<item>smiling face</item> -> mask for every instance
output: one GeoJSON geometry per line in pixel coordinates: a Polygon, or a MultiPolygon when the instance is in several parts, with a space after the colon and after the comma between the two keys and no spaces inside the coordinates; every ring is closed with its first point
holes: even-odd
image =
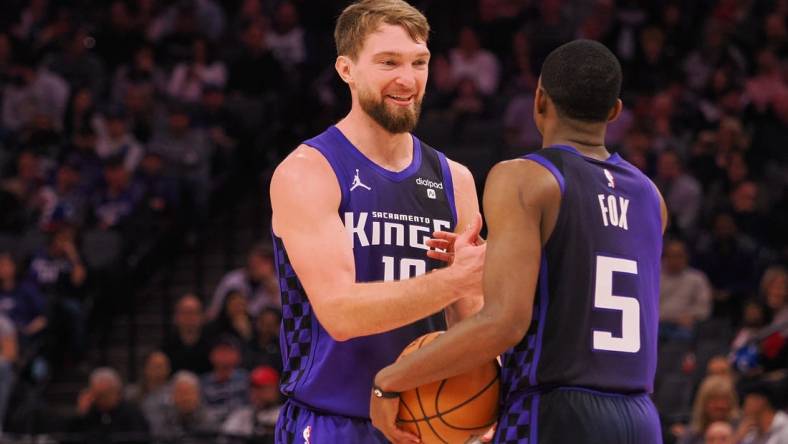
{"type": "Polygon", "coordinates": [[[400,133],[412,131],[417,124],[428,76],[429,51],[425,42],[415,40],[400,26],[383,24],[367,37],[355,60],[348,56],[340,56],[336,64],[342,78],[349,84],[355,103],[383,128],[392,133],[400,133]]]}

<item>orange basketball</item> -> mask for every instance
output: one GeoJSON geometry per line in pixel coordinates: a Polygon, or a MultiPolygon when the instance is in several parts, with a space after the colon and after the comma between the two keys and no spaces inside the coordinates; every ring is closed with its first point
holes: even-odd
{"type": "MultiPolygon", "coordinates": [[[[464,443],[475,437],[483,435],[497,421],[499,394],[499,369],[496,361],[492,361],[469,372],[450,378],[421,386],[415,389],[401,393],[398,417],[398,424],[401,428],[417,435],[423,444],[445,444],[464,443]]],[[[427,344],[444,332],[433,332],[416,339],[403,350],[400,357],[407,355],[427,344]]]]}

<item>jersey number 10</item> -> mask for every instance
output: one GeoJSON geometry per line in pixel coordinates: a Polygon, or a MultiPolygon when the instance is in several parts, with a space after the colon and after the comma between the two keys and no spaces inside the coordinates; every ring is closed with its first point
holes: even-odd
{"type": "Polygon", "coordinates": [[[600,350],[633,353],[637,353],[640,349],[641,344],[640,337],[640,305],[638,300],[633,297],[621,296],[612,294],[613,286],[613,274],[617,272],[637,275],[637,262],[625,259],[602,256],[596,256],[596,280],[594,292],[594,308],[620,311],[622,320],[621,337],[614,337],[610,331],[593,330],[593,349],[600,350]]]}
{"type": "Polygon", "coordinates": [[[424,274],[426,271],[426,261],[421,259],[417,259],[403,258],[399,260],[399,273],[398,277],[395,277],[395,258],[390,256],[383,256],[382,261],[384,265],[384,281],[404,280],[424,274]]]}

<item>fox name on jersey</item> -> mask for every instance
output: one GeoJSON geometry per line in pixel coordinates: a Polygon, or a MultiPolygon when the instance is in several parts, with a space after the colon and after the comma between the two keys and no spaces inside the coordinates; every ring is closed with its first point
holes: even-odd
{"type": "Polygon", "coordinates": [[[629,200],[619,196],[599,194],[597,194],[598,199],[602,216],[603,223],[605,227],[611,226],[620,228],[629,231],[627,217],[627,213],[629,206],[629,200]]]}

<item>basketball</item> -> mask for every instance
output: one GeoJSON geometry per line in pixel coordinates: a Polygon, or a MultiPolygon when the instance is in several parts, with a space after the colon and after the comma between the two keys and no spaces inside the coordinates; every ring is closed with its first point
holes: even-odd
{"type": "MultiPolygon", "coordinates": [[[[446,444],[464,443],[487,432],[497,419],[500,386],[498,365],[496,361],[492,361],[464,374],[428,384],[401,393],[398,417],[398,424],[401,428],[417,435],[423,444],[446,444]]],[[[416,339],[403,350],[400,357],[407,355],[434,340],[444,332],[433,332],[416,339]]]]}

